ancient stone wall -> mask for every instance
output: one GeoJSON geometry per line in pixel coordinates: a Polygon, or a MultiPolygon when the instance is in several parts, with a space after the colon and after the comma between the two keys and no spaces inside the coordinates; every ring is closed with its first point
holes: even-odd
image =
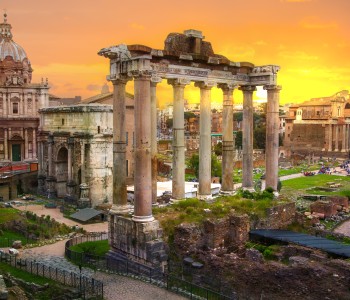
{"type": "Polygon", "coordinates": [[[311,124],[307,123],[305,124],[293,124],[293,129],[290,136],[290,139],[293,146],[293,151],[304,150],[308,152],[312,151],[316,151],[321,149],[325,147],[325,127],[322,126],[322,124],[311,124]]]}
{"type": "Polygon", "coordinates": [[[290,203],[283,204],[267,209],[267,217],[263,219],[259,219],[251,224],[252,229],[279,229],[284,228],[295,220],[296,207],[294,202],[290,203]]]}

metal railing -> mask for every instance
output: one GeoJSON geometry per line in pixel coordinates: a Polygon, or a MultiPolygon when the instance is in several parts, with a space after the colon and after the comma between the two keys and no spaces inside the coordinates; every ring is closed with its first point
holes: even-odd
{"type": "Polygon", "coordinates": [[[77,244],[89,241],[97,241],[109,238],[107,233],[94,233],[93,235],[79,236],[67,241],[65,248],[65,254],[68,259],[72,260],[76,264],[124,276],[132,277],[143,281],[148,282],[182,295],[191,299],[224,300],[238,299],[235,296],[229,297],[218,292],[193,283],[180,278],[172,274],[166,273],[148,266],[126,258],[122,260],[112,259],[105,256],[96,256],[71,250],[70,247],[77,244]]]}
{"type": "Polygon", "coordinates": [[[87,297],[94,297],[97,299],[103,299],[103,284],[102,282],[86,276],[84,275],[65,270],[66,269],[55,268],[34,260],[24,259],[17,259],[17,257],[6,253],[0,253],[0,262],[4,262],[14,267],[25,271],[31,274],[47,278],[55,281],[67,286],[70,286],[76,288],[80,291],[81,295],[84,299],[87,297]]]}

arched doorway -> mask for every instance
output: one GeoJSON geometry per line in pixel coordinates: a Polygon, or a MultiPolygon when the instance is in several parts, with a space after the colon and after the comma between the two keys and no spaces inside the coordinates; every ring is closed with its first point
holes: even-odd
{"type": "Polygon", "coordinates": [[[63,147],[59,149],[55,163],[55,170],[57,182],[56,184],[57,194],[58,197],[64,197],[66,194],[66,185],[68,177],[68,152],[67,148],[63,147]]]}

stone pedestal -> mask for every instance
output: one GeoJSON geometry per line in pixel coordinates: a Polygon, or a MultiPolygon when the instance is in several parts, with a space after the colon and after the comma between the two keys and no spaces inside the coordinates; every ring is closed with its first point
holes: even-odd
{"type": "Polygon", "coordinates": [[[39,195],[46,196],[47,189],[46,188],[46,183],[45,185],[46,178],[43,174],[39,174],[38,177],[38,187],[37,192],[39,195]]]}
{"type": "Polygon", "coordinates": [[[79,187],[80,187],[80,197],[77,203],[78,208],[82,208],[91,207],[91,202],[89,198],[89,186],[85,183],[81,183],[79,187]]]}
{"type": "Polygon", "coordinates": [[[147,265],[155,269],[163,271],[167,263],[168,256],[165,251],[165,245],[162,239],[162,231],[157,220],[145,223],[132,221],[131,217],[122,216],[114,214],[109,214],[109,238],[111,249],[107,256],[108,264],[109,266],[115,264],[115,261],[132,261],[147,265]]]}
{"type": "Polygon", "coordinates": [[[57,192],[55,187],[57,179],[53,176],[49,176],[46,178],[47,188],[46,195],[48,199],[52,199],[57,198],[57,192]]]}
{"type": "Polygon", "coordinates": [[[69,180],[66,185],[67,190],[67,194],[64,199],[66,203],[74,203],[76,202],[75,189],[77,185],[73,180],[69,180]]]}

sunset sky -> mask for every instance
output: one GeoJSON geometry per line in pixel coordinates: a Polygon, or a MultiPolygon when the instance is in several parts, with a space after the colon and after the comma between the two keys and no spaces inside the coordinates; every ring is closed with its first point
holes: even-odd
{"type": "MultiPolygon", "coordinates": [[[[305,101],[312,97],[328,96],[344,89],[350,89],[350,0],[218,0],[214,1],[180,0],[175,1],[153,0],[62,0],[58,1],[40,0],[2,0],[1,4],[8,14],[8,21],[12,26],[13,39],[25,49],[34,70],[32,82],[40,82],[41,77],[48,77],[51,88],[50,93],[62,97],[72,97],[79,95],[85,98],[99,93],[109,69],[109,60],[96,54],[101,48],[122,43],[131,44],[142,44],[163,50],[165,37],[171,32],[182,32],[187,29],[196,29],[202,31],[206,41],[211,42],[215,53],[221,54],[236,62],[247,61],[256,65],[275,64],[282,66],[277,80],[282,86],[280,99],[282,103],[305,101]]],[[[162,82],[158,95],[163,102],[169,102],[172,96],[171,87],[162,82]]],[[[199,99],[199,91],[189,87],[184,96],[194,102],[199,99]]],[[[222,101],[221,91],[216,90],[213,94],[214,101],[222,101]]],[[[259,90],[254,98],[265,98],[264,92],[259,90]]],[[[235,101],[240,102],[242,98],[240,90],[235,95],[235,101]]]]}

